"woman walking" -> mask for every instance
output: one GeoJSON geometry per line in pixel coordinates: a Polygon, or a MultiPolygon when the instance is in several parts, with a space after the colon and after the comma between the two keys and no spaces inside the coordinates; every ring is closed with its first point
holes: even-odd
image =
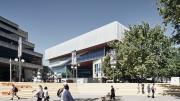
{"type": "Polygon", "coordinates": [[[148,94],[147,97],[150,97],[151,87],[150,89],[150,84],[148,84],[147,89],[148,94]]]}
{"type": "Polygon", "coordinates": [[[36,91],[35,96],[36,98],[37,96],[37,101],[42,101],[42,100],[44,96],[44,94],[43,89],[41,85],[40,84],[38,90],[34,90],[36,91]]]}
{"type": "Polygon", "coordinates": [[[74,101],[74,100],[70,92],[69,91],[69,86],[66,84],[64,87],[61,97],[61,101],[74,101]]]}

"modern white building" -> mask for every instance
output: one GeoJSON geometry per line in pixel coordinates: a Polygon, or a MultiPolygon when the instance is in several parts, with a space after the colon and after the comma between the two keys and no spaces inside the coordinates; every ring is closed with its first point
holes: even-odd
{"type": "Polygon", "coordinates": [[[73,77],[73,71],[71,67],[71,52],[75,50],[76,50],[77,56],[77,62],[81,65],[77,67],[78,74],[77,75],[78,77],[87,78],[102,78],[104,75],[102,71],[102,64],[103,58],[107,53],[109,49],[107,43],[114,40],[122,40],[124,31],[129,29],[125,27],[125,26],[116,21],[109,24],[108,24],[96,29],[81,35],[59,44],[55,46],[49,48],[45,50],[45,59],[49,61],[49,67],[51,67],[54,72],[62,74],[63,77],[65,77],[65,74],[69,74],[66,76],[71,77],[73,77]]]}

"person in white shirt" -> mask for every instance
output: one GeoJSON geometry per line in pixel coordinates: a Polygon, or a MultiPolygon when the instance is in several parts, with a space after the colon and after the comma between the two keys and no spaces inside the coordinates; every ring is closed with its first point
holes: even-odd
{"type": "Polygon", "coordinates": [[[64,87],[61,97],[61,101],[74,101],[74,100],[70,92],[69,91],[69,86],[66,84],[64,87]]]}
{"type": "Polygon", "coordinates": [[[44,101],[49,101],[49,97],[50,99],[48,92],[47,87],[44,87],[44,101]]]}

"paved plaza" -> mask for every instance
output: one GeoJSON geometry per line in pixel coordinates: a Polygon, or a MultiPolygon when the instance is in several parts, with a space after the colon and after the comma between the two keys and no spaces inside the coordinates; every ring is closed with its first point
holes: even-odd
{"type": "MultiPolygon", "coordinates": [[[[133,95],[131,96],[125,95],[127,96],[122,96],[118,97],[116,101],[180,101],[180,97],[170,96],[159,96],[155,98],[148,98],[145,96],[137,96],[133,95]]],[[[78,96],[74,97],[75,99],[75,101],[101,101],[101,99],[96,96],[78,96]]],[[[19,100],[15,99],[12,101],[36,101],[36,98],[31,98],[29,99],[21,99],[19,100]]],[[[58,97],[53,97],[49,100],[52,101],[60,101],[58,97]]],[[[10,101],[9,98],[1,98],[1,99],[0,101],[10,101]]]]}

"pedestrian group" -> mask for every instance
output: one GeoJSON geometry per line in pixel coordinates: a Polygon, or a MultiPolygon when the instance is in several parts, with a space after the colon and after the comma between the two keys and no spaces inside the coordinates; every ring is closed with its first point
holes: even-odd
{"type": "MultiPolygon", "coordinates": [[[[147,97],[150,97],[151,92],[152,94],[152,98],[155,98],[155,90],[156,92],[155,84],[153,82],[152,87],[149,83],[147,86],[147,97]]],[[[145,90],[144,89],[145,86],[142,82],[141,87],[142,94],[145,94],[145,90]]],[[[141,93],[140,92],[140,84],[138,82],[137,90],[137,94],[141,93]]]]}

